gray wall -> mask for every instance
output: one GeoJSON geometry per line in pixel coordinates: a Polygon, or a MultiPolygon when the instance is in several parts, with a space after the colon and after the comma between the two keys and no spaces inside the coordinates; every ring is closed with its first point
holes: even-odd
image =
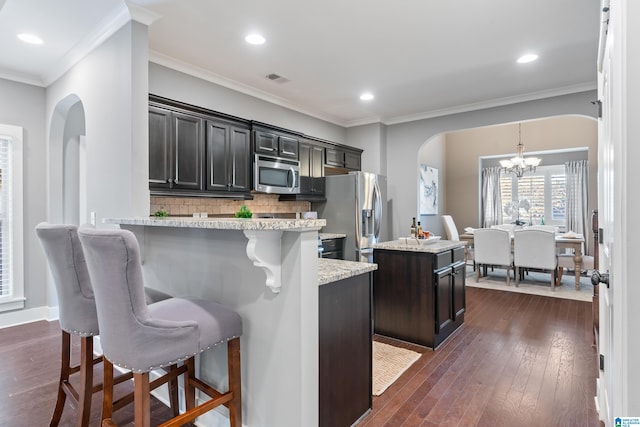
{"type": "Polygon", "coordinates": [[[35,226],[46,218],[46,206],[47,198],[45,182],[46,166],[45,123],[45,90],[42,88],[0,79],[0,91],[2,102],[0,102],[0,123],[22,127],[24,131],[23,169],[24,179],[23,219],[24,237],[24,287],[26,300],[25,310],[46,306],[47,301],[46,284],[46,274],[44,256],[33,230],[35,226]]]}
{"type": "Polygon", "coordinates": [[[388,194],[390,206],[393,239],[406,234],[407,219],[417,215],[417,195],[419,159],[418,154],[421,146],[432,137],[441,133],[472,128],[570,114],[577,114],[595,118],[596,109],[590,102],[598,98],[595,91],[588,91],[579,93],[549,98],[475,111],[387,126],[386,142],[387,146],[387,160],[388,194]]]}
{"type": "Polygon", "coordinates": [[[154,63],[149,63],[149,92],[156,95],[202,107],[215,111],[246,119],[259,121],[303,133],[307,135],[339,143],[345,143],[345,129],[341,127],[312,117],[221,86],[205,80],[182,73],[154,63]]]}

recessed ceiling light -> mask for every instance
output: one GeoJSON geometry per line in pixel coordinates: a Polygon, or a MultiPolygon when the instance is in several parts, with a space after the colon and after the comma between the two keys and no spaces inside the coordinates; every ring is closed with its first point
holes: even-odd
{"type": "Polygon", "coordinates": [[[260,45],[265,43],[265,39],[262,35],[255,33],[251,33],[253,34],[250,34],[245,37],[245,41],[250,44],[256,45],[260,45]]]}
{"type": "Polygon", "coordinates": [[[532,62],[538,59],[538,55],[536,54],[527,54],[518,58],[517,62],[522,64],[532,62]]]}
{"type": "Polygon", "coordinates": [[[17,35],[17,36],[21,41],[32,44],[43,44],[43,40],[41,38],[34,34],[26,33],[22,33],[17,35]]]}
{"type": "Polygon", "coordinates": [[[372,93],[366,92],[367,93],[363,93],[360,97],[361,100],[365,101],[369,101],[374,99],[374,95],[372,93]]]}

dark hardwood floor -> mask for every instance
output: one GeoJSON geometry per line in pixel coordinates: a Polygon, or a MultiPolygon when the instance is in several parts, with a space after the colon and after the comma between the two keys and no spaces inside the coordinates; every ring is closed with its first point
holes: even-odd
{"type": "MultiPolygon", "coordinates": [[[[372,411],[358,427],[391,426],[532,426],[600,426],[594,405],[595,379],[597,375],[596,352],[591,345],[591,303],[474,288],[467,288],[467,310],[464,326],[434,352],[407,344],[403,345],[423,353],[422,357],[379,397],[374,398],[372,411]]],[[[58,322],[47,323],[43,321],[0,330],[0,427],[47,426],[55,401],[60,356],[58,322]]],[[[130,405],[114,415],[115,421],[124,426],[132,425],[133,412],[130,405]]],[[[168,409],[154,399],[152,409],[156,423],[170,413],[168,409]]],[[[61,426],[74,426],[75,410],[67,402],[61,426]]],[[[99,394],[94,397],[92,409],[92,425],[98,426],[100,398],[99,394]]],[[[98,368],[96,377],[102,376],[98,368]]]]}
{"type": "Polygon", "coordinates": [[[372,411],[357,427],[392,426],[448,426],[516,426],[520,427],[557,426],[600,426],[594,404],[595,382],[597,376],[596,351],[592,346],[592,319],[590,303],[538,296],[473,288],[467,288],[467,309],[464,326],[435,352],[406,344],[400,344],[381,337],[375,339],[404,346],[423,353],[420,359],[380,396],[374,398],[372,411]]]}
{"type": "MultiPolygon", "coordinates": [[[[48,426],[55,404],[60,366],[60,330],[57,322],[41,321],[9,328],[0,329],[0,417],[0,427],[35,427],[48,426]]],[[[170,409],[157,400],[152,398],[151,410],[152,414],[152,425],[157,425],[171,417],[170,409]]],[[[121,410],[114,413],[113,420],[121,426],[133,426],[133,405],[129,405],[121,410]]],[[[72,427],[76,425],[76,410],[67,400],[59,427],[72,427]]],[[[101,393],[96,393],[92,400],[91,417],[90,426],[100,426],[101,393]]],[[[72,336],[73,349],[72,354],[72,363],[77,364],[79,352],[79,341],[72,336]]],[[[131,382],[115,387],[116,397],[133,389],[131,382]]],[[[94,382],[99,383],[102,378],[102,364],[98,364],[94,372],[94,382]]],[[[71,376],[72,384],[77,384],[78,374],[71,376]]]]}

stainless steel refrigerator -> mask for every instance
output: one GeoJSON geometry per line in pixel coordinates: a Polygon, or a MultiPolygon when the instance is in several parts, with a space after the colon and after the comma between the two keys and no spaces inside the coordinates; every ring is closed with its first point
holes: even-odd
{"type": "Polygon", "coordinates": [[[344,254],[346,260],[366,262],[373,262],[373,253],[372,244],[387,240],[386,216],[387,212],[387,186],[386,177],[372,173],[364,172],[350,172],[349,174],[329,176],[325,177],[325,186],[326,202],[313,205],[318,214],[318,218],[326,219],[327,225],[320,231],[328,233],[342,233],[346,234],[344,254]]]}

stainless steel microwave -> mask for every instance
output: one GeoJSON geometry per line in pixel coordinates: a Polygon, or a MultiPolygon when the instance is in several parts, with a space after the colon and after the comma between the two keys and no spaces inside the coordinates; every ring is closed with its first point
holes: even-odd
{"type": "Polygon", "coordinates": [[[256,154],[254,156],[254,190],[259,192],[281,194],[298,194],[300,191],[299,168],[299,161],[296,160],[277,158],[256,154]]]}

